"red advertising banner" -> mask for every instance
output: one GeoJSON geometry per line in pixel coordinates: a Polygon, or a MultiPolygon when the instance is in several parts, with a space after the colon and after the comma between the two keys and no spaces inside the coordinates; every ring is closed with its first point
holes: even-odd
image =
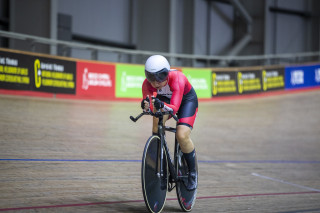
{"type": "Polygon", "coordinates": [[[76,94],[78,97],[94,99],[111,99],[115,98],[115,65],[109,64],[98,63],[94,63],[78,61],[77,64],[77,83],[76,94]]]}

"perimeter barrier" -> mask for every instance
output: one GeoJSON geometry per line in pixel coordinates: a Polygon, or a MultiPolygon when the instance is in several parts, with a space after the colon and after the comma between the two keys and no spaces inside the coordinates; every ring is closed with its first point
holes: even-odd
{"type": "MultiPolygon", "coordinates": [[[[62,98],[79,99],[108,100],[137,99],[142,97],[141,86],[145,78],[144,73],[144,65],[115,63],[109,63],[94,61],[76,59],[0,48],[0,94],[13,94],[62,98]]],[[[287,90],[314,87],[320,87],[320,62],[316,62],[311,64],[301,64],[294,66],[279,65],[265,66],[229,68],[198,68],[174,67],[185,74],[195,89],[199,98],[204,99],[214,99],[218,97],[241,96],[241,95],[262,93],[277,90],[287,90]]]]}

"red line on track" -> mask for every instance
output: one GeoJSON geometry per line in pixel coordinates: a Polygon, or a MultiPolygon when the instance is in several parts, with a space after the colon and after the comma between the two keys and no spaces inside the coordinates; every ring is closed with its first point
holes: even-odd
{"type": "Polygon", "coordinates": [[[245,197],[263,196],[270,196],[287,195],[305,194],[313,194],[320,193],[320,192],[316,191],[307,191],[305,192],[292,192],[274,193],[269,193],[253,194],[249,194],[235,195],[231,195],[213,196],[201,197],[197,197],[197,201],[199,199],[209,199],[224,198],[228,198],[245,197]]]}
{"type": "MultiPolygon", "coordinates": [[[[84,206],[97,205],[109,205],[114,204],[131,203],[144,202],[144,200],[130,200],[126,201],[117,201],[103,202],[89,203],[69,204],[54,205],[42,206],[19,207],[15,208],[6,208],[0,209],[0,211],[9,211],[18,210],[39,209],[53,208],[70,207],[84,206]]],[[[268,196],[290,195],[305,194],[313,194],[320,193],[320,192],[314,191],[308,191],[304,192],[292,192],[272,193],[251,194],[234,195],[230,195],[212,196],[197,197],[197,200],[208,199],[213,199],[230,198],[247,197],[268,196]]],[[[177,200],[177,198],[169,198],[166,200],[170,201],[173,200],[177,200]]]]}
{"type": "Polygon", "coordinates": [[[21,210],[35,209],[46,208],[52,208],[69,207],[85,206],[96,205],[105,205],[116,204],[127,203],[140,202],[144,202],[144,200],[130,200],[126,201],[118,201],[104,202],[88,203],[70,204],[53,205],[47,206],[34,206],[26,207],[8,208],[0,209],[0,211],[4,211],[21,210]]]}

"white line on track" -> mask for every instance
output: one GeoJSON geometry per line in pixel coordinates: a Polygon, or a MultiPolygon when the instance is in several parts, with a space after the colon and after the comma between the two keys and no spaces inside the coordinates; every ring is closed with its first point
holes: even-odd
{"type": "Polygon", "coordinates": [[[258,173],[252,173],[253,176],[256,176],[261,178],[270,180],[286,184],[291,185],[296,187],[305,189],[313,191],[320,192],[320,189],[317,189],[313,188],[300,185],[292,183],[282,180],[269,177],[257,174],[258,173]]]}

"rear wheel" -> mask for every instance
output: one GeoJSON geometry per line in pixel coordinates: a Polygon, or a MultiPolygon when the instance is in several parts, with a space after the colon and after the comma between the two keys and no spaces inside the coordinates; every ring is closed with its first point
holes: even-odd
{"type": "Polygon", "coordinates": [[[164,149],[163,164],[164,176],[162,179],[160,176],[160,138],[157,136],[151,136],[148,140],[145,146],[142,159],[142,167],[141,172],[142,188],[145,204],[150,212],[161,212],[165,204],[168,182],[168,172],[167,157],[164,149]]]}
{"type": "MultiPolygon", "coordinates": [[[[187,212],[191,211],[196,201],[197,189],[190,191],[187,190],[186,187],[188,180],[188,167],[186,162],[184,158],[178,142],[176,140],[175,145],[175,154],[174,159],[175,166],[179,181],[176,184],[176,191],[178,199],[180,206],[183,211],[187,212]]],[[[198,173],[197,159],[196,160],[196,167],[198,173]]]]}

